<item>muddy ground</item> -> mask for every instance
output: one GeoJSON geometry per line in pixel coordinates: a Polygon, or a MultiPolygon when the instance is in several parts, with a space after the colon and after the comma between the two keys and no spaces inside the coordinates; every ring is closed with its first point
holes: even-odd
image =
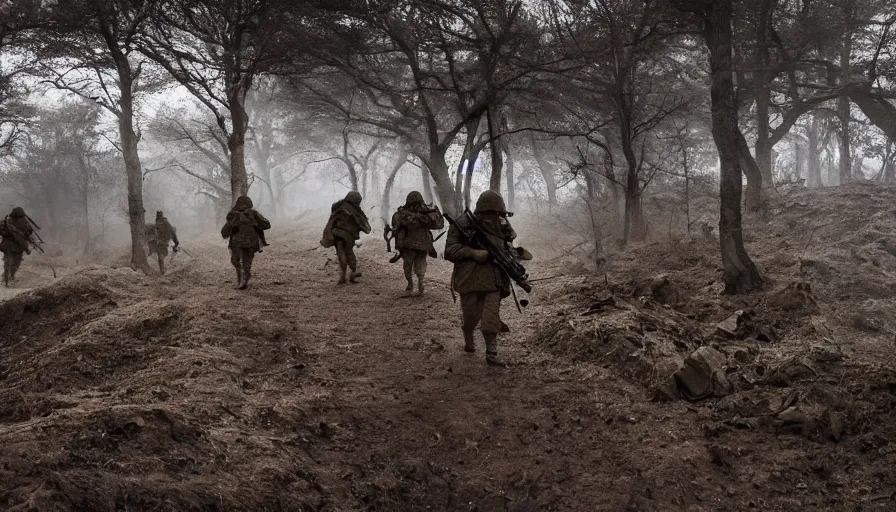
{"type": "Polygon", "coordinates": [[[483,352],[463,353],[457,311],[448,291],[449,264],[432,259],[427,296],[404,299],[400,265],[391,265],[376,238],[368,238],[358,252],[365,273],[359,285],[336,287],[333,256],[316,245],[320,226],[274,232],[271,246],[256,259],[256,277],[249,292],[234,291],[226,249],[215,239],[183,242],[188,251],[167,278],[141,276],[126,268],[81,267],[56,280],[34,268],[0,306],[0,510],[29,510],[241,510],[445,510],[456,511],[627,510],[687,511],[896,510],[896,372],[893,355],[896,326],[896,189],[856,186],[834,190],[789,192],[774,200],[765,216],[748,219],[749,248],[768,281],[765,291],[742,297],[722,297],[716,244],[701,237],[665,236],[609,257],[602,271],[578,275],[568,250],[576,241],[549,220],[516,218],[539,258],[529,266],[533,277],[564,276],[539,283],[524,316],[505,303],[504,315],[513,331],[501,339],[503,352],[515,365],[505,370],[485,366],[483,352]],[[672,375],[698,347],[712,347],[724,356],[725,388],[695,403],[678,398],[672,375]],[[733,333],[716,326],[736,311],[744,312],[733,333]],[[536,237],[533,226],[551,236],[536,237]]]}

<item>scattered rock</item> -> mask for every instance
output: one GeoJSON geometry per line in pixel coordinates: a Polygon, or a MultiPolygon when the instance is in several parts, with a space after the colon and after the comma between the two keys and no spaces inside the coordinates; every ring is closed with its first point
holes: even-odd
{"type": "Polygon", "coordinates": [[[606,296],[608,297],[601,298],[591,304],[589,308],[586,312],[582,313],[582,316],[587,316],[603,312],[607,309],[615,306],[616,302],[614,296],[606,296]]]}
{"type": "Polygon", "coordinates": [[[731,338],[738,338],[743,334],[746,325],[750,318],[750,314],[743,310],[738,310],[716,326],[718,332],[731,338]]]}
{"type": "Polygon", "coordinates": [[[635,292],[635,297],[650,297],[662,304],[675,305],[679,303],[679,292],[677,288],[666,273],[653,277],[648,281],[637,286],[635,292]]]}
{"type": "Polygon", "coordinates": [[[772,294],[768,301],[769,306],[786,311],[796,311],[817,313],[819,310],[818,305],[811,291],[811,285],[807,282],[791,282],[783,288],[776,291],[772,294]]]}
{"type": "Polygon", "coordinates": [[[779,413],[776,417],[786,424],[805,424],[808,420],[807,415],[796,406],[792,406],[779,413]]]}
{"type": "Polygon", "coordinates": [[[731,393],[731,385],[727,378],[724,366],[727,360],[724,354],[713,348],[705,346],[697,349],[684,361],[684,366],[676,372],[674,376],[679,392],[684,398],[694,401],[713,396],[721,397],[731,393]]]}
{"type": "Polygon", "coordinates": [[[826,416],[831,435],[835,441],[840,441],[844,431],[844,423],[843,416],[839,413],[832,410],[828,409],[826,416]]]}

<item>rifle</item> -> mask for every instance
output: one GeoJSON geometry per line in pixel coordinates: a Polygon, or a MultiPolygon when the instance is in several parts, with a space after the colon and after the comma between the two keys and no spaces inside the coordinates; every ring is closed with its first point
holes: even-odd
{"type": "MultiPolygon", "coordinates": [[[[41,229],[41,227],[26,214],[25,216],[28,221],[32,226],[34,229],[34,233],[33,233],[37,238],[39,242],[39,243],[43,244],[45,243],[38,233],[41,229]]],[[[55,269],[54,272],[55,274],[55,269]]]]}
{"type": "Polygon", "coordinates": [[[467,244],[472,247],[477,247],[488,252],[492,262],[507,274],[510,279],[528,293],[532,292],[532,286],[528,279],[528,274],[523,266],[506,248],[497,246],[491,239],[488,231],[479,219],[468,209],[463,214],[470,228],[461,227],[458,222],[448,214],[443,215],[450,225],[457,229],[467,244]]]}
{"type": "Polygon", "coordinates": [[[391,243],[394,236],[394,229],[390,226],[388,222],[384,222],[384,228],[383,237],[386,243],[387,252],[391,253],[392,251],[391,243]]]}
{"type": "Polygon", "coordinates": [[[17,237],[26,242],[26,249],[28,245],[29,245],[35,248],[42,253],[44,253],[44,251],[40,245],[36,243],[28,236],[23,233],[15,226],[10,222],[8,217],[4,219],[4,224],[7,230],[8,230],[12,233],[14,237],[17,237]]]}

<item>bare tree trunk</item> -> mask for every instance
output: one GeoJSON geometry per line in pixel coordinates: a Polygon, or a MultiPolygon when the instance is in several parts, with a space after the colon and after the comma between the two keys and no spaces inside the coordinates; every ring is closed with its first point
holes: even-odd
{"type": "Polygon", "coordinates": [[[457,199],[454,194],[454,188],[450,179],[448,167],[445,157],[446,150],[440,147],[438,148],[431,148],[430,155],[426,162],[428,169],[433,180],[435,196],[438,197],[441,208],[444,212],[454,215],[457,215],[457,199]]]}
{"type": "Polygon", "coordinates": [[[893,138],[888,138],[886,148],[884,163],[883,181],[887,184],[893,184],[896,172],[896,149],[893,138]]]}
{"type": "Polygon", "coordinates": [[[134,129],[133,110],[133,98],[134,74],[127,56],[119,46],[103,12],[100,16],[101,31],[115,63],[119,82],[120,94],[118,120],[120,141],[127,177],[129,226],[131,234],[131,267],[146,274],[150,272],[144,247],[145,225],[143,197],[143,181],[142,168],[138,151],[138,138],[134,129]]]}
{"type": "MultiPolygon", "coordinates": [[[[755,160],[758,165],[763,185],[771,188],[773,181],[773,164],[772,153],[774,145],[770,138],[769,128],[771,97],[771,86],[768,74],[770,60],[768,38],[769,33],[768,26],[771,20],[773,7],[773,0],[761,0],[759,7],[759,22],[757,26],[757,44],[754,75],[754,96],[756,103],[756,117],[757,133],[755,149],[755,160]]],[[[750,197],[748,192],[748,205],[750,202],[750,197]]]]}
{"type": "Polygon", "coordinates": [[[795,180],[798,181],[803,178],[803,169],[805,165],[805,159],[804,150],[801,140],[796,140],[794,144],[795,152],[795,180]]]}
{"type": "Polygon", "coordinates": [[[480,155],[482,149],[482,145],[476,144],[471,149],[471,153],[467,159],[467,170],[464,178],[463,201],[463,207],[468,210],[472,205],[471,191],[473,174],[475,169],[475,165],[480,155]]]}
{"type": "Polygon", "coordinates": [[[888,137],[896,139],[896,106],[884,97],[876,97],[871,95],[870,84],[856,90],[851,91],[849,97],[862,111],[865,116],[876,126],[882,130],[888,137]]]}
{"type": "Polygon", "coordinates": [[[641,191],[638,173],[638,165],[630,140],[627,144],[624,136],[623,145],[623,151],[628,165],[626,176],[625,199],[625,210],[623,234],[623,244],[626,245],[631,241],[638,241],[643,240],[646,236],[646,226],[644,221],[641,203],[641,191]]]}
{"type": "Polygon", "coordinates": [[[392,169],[388,175],[384,186],[381,204],[381,215],[384,220],[384,223],[387,223],[391,216],[390,202],[393,185],[398,172],[404,165],[407,161],[409,153],[405,147],[402,147],[399,151],[392,169]]]}
{"type": "Polygon", "coordinates": [[[532,152],[546,186],[549,208],[552,210],[557,201],[557,190],[556,180],[553,167],[550,165],[541,149],[536,142],[533,136],[531,143],[532,152]]]}
{"type": "Polygon", "coordinates": [[[708,13],[705,19],[706,42],[709,49],[712,78],[712,132],[719,153],[721,173],[720,180],[720,215],[719,234],[726,293],[745,293],[762,287],[762,279],[745,249],[743,242],[741,212],[742,181],[740,141],[741,133],[738,124],[738,110],[732,74],[733,70],[732,53],[732,0],[716,0],[705,5],[708,13]]]}
{"type": "MultiPolygon", "coordinates": [[[[466,132],[467,136],[465,146],[463,157],[458,165],[457,172],[455,179],[455,193],[456,197],[460,198],[464,192],[465,180],[465,176],[463,171],[465,162],[471,158],[475,144],[475,140],[478,134],[479,127],[481,123],[481,116],[468,122],[466,126],[466,132]]],[[[457,204],[459,209],[462,205],[457,204]]]]}
{"type": "Polygon", "coordinates": [[[491,156],[491,165],[490,190],[500,193],[501,187],[503,164],[502,145],[497,138],[499,131],[497,115],[493,106],[490,105],[487,111],[487,121],[489,133],[491,156]]]}
{"type": "MultiPolygon", "coordinates": [[[[850,100],[848,94],[843,94],[838,101],[838,116],[840,125],[839,138],[840,151],[839,166],[839,180],[841,185],[848,183],[852,180],[851,155],[850,126],[850,100]]],[[[848,30],[844,37],[841,49],[840,61],[841,71],[841,85],[845,85],[851,79],[851,65],[852,35],[848,30]]]]}
{"type": "Polygon", "coordinates": [[[424,201],[428,204],[433,203],[433,192],[430,178],[429,173],[425,167],[421,169],[421,174],[422,186],[424,201]]]}
{"type": "Polygon", "coordinates": [[[231,180],[231,205],[235,204],[236,198],[248,194],[249,186],[245,158],[245,137],[248,127],[249,118],[244,106],[245,92],[235,92],[230,98],[229,102],[232,124],[232,132],[228,138],[228,147],[230,154],[231,180]]]}
{"type": "Polygon", "coordinates": [[[507,208],[512,212],[515,208],[515,178],[514,159],[509,150],[506,154],[506,164],[505,169],[506,173],[507,195],[506,199],[507,201],[507,208]]]}
{"type": "Polygon", "coordinates": [[[818,188],[822,187],[821,175],[820,144],[820,129],[818,117],[813,116],[812,120],[807,129],[808,151],[807,185],[811,188],[818,188]]]}
{"type": "Polygon", "coordinates": [[[745,137],[738,126],[737,133],[737,147],[743,172],[746,177],[747,183],[747,190],[745,204],[748,211],[755,212],[761,210],[763,199],[763,178],[761,169],[751,153],[745,137]]]}

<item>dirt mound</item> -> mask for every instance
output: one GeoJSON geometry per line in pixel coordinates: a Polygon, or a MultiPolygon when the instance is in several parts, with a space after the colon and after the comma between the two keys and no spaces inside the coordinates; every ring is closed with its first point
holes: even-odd
{"type": "MultiPolygon", "coordinates": [[[[652,392],[654,399],[695,398],[688,386],[706,391],[696,405],[706,437],[728,452],[713,457],[721,465],[759,464],[757,456],[731,454],[768,436],[793,435],[785,444],[809,450],[811,471],[799,472],[800,489],[825,488],[824,479],[836,473],[842,485],[844,476],[832,468],[841,460],[854,464],[853,473],[878,481],[882,493],[896,490],[895,477],[879,478],[894,453],[887,447],[869,457],[869,446],[896,446],[894,368],[891,362],[896,316],[896,187],[855,185],[836,189],[798,190],[772,200],[766,216],[747,220],[748,248],[767,280],[764,291],[735,297],[721,295],[718,247],[710,240],[645,244],[610,257],[604,277],[546,284],[549,296],[571,300],[534,334],[533,343],[565,358],[595,362],[652,392]],[[819,447],[839,441],[838,456],[819,447]]],[[[826,507],[845,502],[829,499],[826,507]]]]}
{"type": "MultiPolygon", "coordinates": [[[[153,281],[128,269],[90,267],[64,277],[49,286],[27,292],[0,304],[0,427],[0,475],[7,484],[0,493],[0,503],[16,505],[6,510],[250,510],[259,503],[279,503],[288,510],[306,507],[309,493],[253,485],[251,479],[231,477],[227,485],[209,482],[204,475],[221,472],[245,475],[255,472],[267,482],[300,472],[306,455],[283,449],[271,467],[256,467],[251,455],[259,450],[274,450],[279,441],[254,437],[250,430],[228,428],[226,419],[241,415],[242,404],[253,402],[250,392],[253,375],[271,373],[266,380],[290,379],[288,359],[300,355],[294,346],[290,353],[245,345],[282,337],[286,330],[254,315],[239,319],[201,306],[193,297],[180,297],[151,285],[153,281]],[[208,399],[179,397],[182,389],[199,389],[208,399]],[[244,351],[233,352],[219,347],[225,338],[244,351]],[[233,329],[234,323],[252,322],[250,329],[233,329]],[[246,372],[260,364],[265,369],[246,372]],[[239,330],[243,340],[231,335],[239,330]]],[[[269,406],[265,414],[249,408],[251,419],[261,425],[268,424],[279,414],[269,406]]]]}

